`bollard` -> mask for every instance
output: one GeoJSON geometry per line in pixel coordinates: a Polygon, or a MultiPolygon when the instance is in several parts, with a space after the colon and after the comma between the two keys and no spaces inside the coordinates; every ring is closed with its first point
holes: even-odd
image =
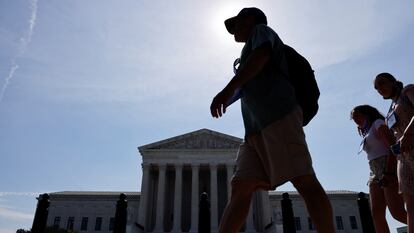
{"type": "Polygon", "coordinates": [[[117,202],[115,215],[114,228],[113,233],[124,233],[126,232],[127,216],[127,199],[126,201],[127,196],[123,193],[121,193],[117,202]]]}
{"type": "Polygon", "coordinates": [[[210,233],[211,231],[211,226],[210,207],[210,203],[208,195],[206,192],[203,192],[200,197],[199,208],[199,218],[198,229],[198,233],[210,233]]]}
{"type": "Polygon", "coordinates": [[[49,196],[46,192],[45,194],[42,194],[37,198],[38,202],[35,214],[31,231],[33,233],[44,233],[46,227],[48,215],[48,209],[50,205],[49,196]]]}
{"type": "Polygon", "coordinates": [[[287,193],[283,193],[282,195],[283,199],[281,200],[282,212],[283,232],[286,233],[296,233],[296,229],[295,225],[293,209],[291,200],[289,198],[289,194],[287,193]]]}
{"type": "Polygon", "coordinates": [[[361,222],[363,233],[375,233],[375,230],[372,217],[368,199],[366,198],[366,194],[362,192],[361,191],[358,195],[358,199],[357,199],[359,210],[361,222]]]}

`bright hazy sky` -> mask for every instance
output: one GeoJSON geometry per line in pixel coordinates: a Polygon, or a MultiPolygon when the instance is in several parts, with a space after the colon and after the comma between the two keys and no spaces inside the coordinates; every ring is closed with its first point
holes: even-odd
{"type": "MultiPolygon", "coordinates": [[[[224,28],[223,20],[237,14],[243,6],[257,6],[267,14],[269,23],[284,41],[306,56],[314,67],[321,92],[320,110],[316,118],[305,129],[316,172],[326,190],[367,191],[368,166],[365,154],[357,155],[360,140],[353,122],[349,120],[349,113],[354,105],[371,104],[386,112],[389,104],[376,93],[372,86],[373,77],[380,72],[389,72],[405,83],[413,83],[414,29],[414,1],[358,0],[342,1],[306,0],[274,1],[193,1],[189,0],[165,1],[139,0],[106,1],[90,0],[0,0],[0,233],[12,233],[18,228],[30,229],[36,204],[35,198],[39,193],[73,190],[139,191],[141,182],[141,160],[136,147],[203,128],[206,128],[243,138],[243,129],[239,104],[235,104],[222,119],[213,119],[208,112],[211,99],[231,78],[233,61],[239,54],[243,44],[237,44],[224,28]]],[[[277,190],[292,190],[292,185],[285,185],[277,190]]],[[[391,220],[392,230],[401,225],[391,220]]]]}

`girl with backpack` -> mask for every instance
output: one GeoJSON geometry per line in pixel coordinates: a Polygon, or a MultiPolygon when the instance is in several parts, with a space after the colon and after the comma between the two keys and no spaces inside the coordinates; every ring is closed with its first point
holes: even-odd
{"type": "Polygon", "coordinates": [[[377,233],[390,233],[385,215],[387,205],[394,219],[406,224],[406,213],[403,200],[398,193],[398,185],[396,173],[396,161],[390,150],[390,145],[395,144],[395,138],[385,124],[384,118],[377,109],[369,105],[361,105],[355,107],[351,112],[351,118],[357,125],[358,131],[362,139],[360,151],[364,150],[369,161],[370,175],[368,183],[371,203],[371,211],[375,228],[377,233]]]}
{"type": "Polygon", "coordinates": [[[392,100],[386,119],[387,126],[394,132],[398,143],[393,146],[398,162],[397,171],[399,186],[399,191],[402,195],[406,204],[407,211],[408,233],[414,233],[414,85],[411,84],[404,87],[403,83],[395,79],[395,77],[388,73],[382,73],[377,75],[374,81],[374,87],[383,98],[392,100]]]}

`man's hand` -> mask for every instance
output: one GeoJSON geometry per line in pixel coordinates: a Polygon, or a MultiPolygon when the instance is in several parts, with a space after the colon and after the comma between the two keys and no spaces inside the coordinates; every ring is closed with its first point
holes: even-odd
{"type": "Polygon", "coordinates": [[[414,134],[404,134],[404,135],[400,140],[401,150],[400,148],[401,153],[408,152],[414,149],[414,143],[413,145],[414,139],[414,134]]]}
{"type": "Polygon", "coordinates": [[[214,97],[210,107],[211,115],[214,117],[218,118],[222,116],[226,111],[226,105],[230,98],[232,97],[233,93],[232,91],[228,90],[225,88],[214,97]]]}

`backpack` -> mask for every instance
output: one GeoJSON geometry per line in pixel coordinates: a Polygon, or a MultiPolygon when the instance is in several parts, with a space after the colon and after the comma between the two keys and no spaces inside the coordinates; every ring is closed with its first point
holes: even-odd
{"type": "Polygon", "coordinates": [[[306,126],[313,118],[317,113],[319,107],[318,105],[318,101],[320,94],[318,86],[315,78],[314,71],[311,66],[309,62],[301,55],[291,47],[287,45],[284,45],[284,52],[286,60],[288,65],[289,79],[295,90],[296,98],[303,111],[303,126],[306,126]]]}

